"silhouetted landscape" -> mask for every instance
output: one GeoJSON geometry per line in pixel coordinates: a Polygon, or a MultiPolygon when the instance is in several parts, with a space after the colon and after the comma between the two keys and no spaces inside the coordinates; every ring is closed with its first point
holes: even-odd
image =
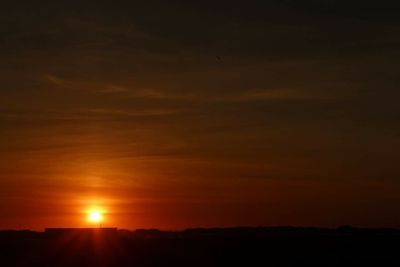
{"type": "Polygon", "coordinates": [[[364,229],[346,226],[335,229],[283,227],[189,229],[179,232],[170,232],[153,229],[141,229],[133,231],[119,230],[115,228],[61,229],[48,229],[44,232],[22,231],[0,231],[1,261],[3,266],[154,266],[364,266],[368,265],[379,266],[397,266],[400,262],[398,255],[397,245],[400,240],[400,231],[396,229],[364,229]]]}
{"type": "Polygon", "coordinates": [[[1,1],[0,16],[0,267],[262,267],[310,266],[329,267],[400,266],[400,166],[399,162],[400,140],[400,1],[330,0],[197,0],[80,0],[1,1]]]}

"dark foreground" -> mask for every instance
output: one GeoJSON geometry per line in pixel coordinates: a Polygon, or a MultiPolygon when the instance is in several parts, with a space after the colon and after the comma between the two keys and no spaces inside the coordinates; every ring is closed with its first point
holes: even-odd
{"type": "Polygon", "coordinates": [[[26,231],[6,231],[0,232],[0,266],[67,266],[76,267],[83,266],[87,267],[106,266],[150,266],[183,266],[187,267],[234,266],[400,266],[400,231],[392,229],[357,229],[346,227],[332,230],[326,229],[278,227],[280,228],[244,228],[222,229],[192,229],[181,232],[162,232],[155,230],[139,230],[132,232],[123,230],[104,232],[100,230],[90,229],[61,232],[52,232],[42,233],[26,231]]]}

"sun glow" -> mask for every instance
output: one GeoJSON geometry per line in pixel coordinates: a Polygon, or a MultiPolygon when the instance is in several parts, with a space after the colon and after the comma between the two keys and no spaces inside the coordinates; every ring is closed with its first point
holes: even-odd
{"type": "Polygon", "coordinates": [[[102,227],[106,224],[108,225],[113,222],[110,215],[110,208],[111,208],[109,199],[96,197],[90,198],[82,198],[78,200],[77,206],[83,207],[78,211],[81,217],[79,225],[82,227],[102,227]]]}
{"type": "Polygon", "coordinates": [[[92,223],[101,223],[103,220],[103,215],[101,211],[99,210],[91,210],[88,214],[88,221],[92,223]]]}

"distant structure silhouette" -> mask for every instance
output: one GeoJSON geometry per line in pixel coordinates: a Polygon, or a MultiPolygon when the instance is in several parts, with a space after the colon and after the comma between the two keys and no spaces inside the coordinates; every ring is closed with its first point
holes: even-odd
{"type": "Polygon", "coordinates": [[[48,236],[54,237],[68,235],[98,235],[110,237],[116,237],[118,233],[118,229],[116,228],[46,228],[44,233],[48,236]]]}

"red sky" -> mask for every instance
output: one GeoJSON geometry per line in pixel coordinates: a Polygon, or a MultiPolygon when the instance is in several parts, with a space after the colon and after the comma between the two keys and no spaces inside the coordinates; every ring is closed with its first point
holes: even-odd
{"type": "Polygon", "coordinates": [[[85,211],[93,205],[105,210],[104,225],[125,228],[146,228],[179,229],[189,227],[287,225],[337,226],[347,224],[359,226],[398,226],[400,191],[398,159],[400,129],[398,124],[399,40],[400,21],[390,6],[351,5],[346,1],[305,1],[301,3],[254,0],[242,5],[224,1],[204,1],[200,4],[153,1],[121,1],[119,5],[100,1],[14,4],[5,4],[0,14],[0,229],[87,226],[85,211]]]}

